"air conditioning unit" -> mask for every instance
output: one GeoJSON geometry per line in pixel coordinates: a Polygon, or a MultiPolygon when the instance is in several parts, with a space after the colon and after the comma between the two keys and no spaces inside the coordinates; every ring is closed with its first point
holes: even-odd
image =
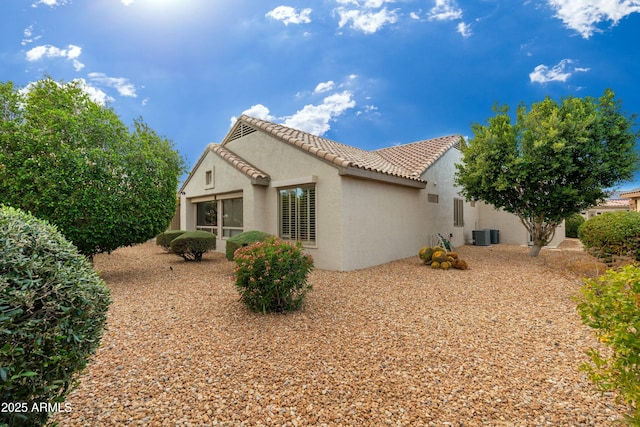
{"type": "Polygon", "coordinates": [[[477,246],[489,246],[491,243],[491,238],[490,231],[489,229],[485,229],[483,230],[473,230],[472,232],[473,240],[473,244],[477,246]]]}

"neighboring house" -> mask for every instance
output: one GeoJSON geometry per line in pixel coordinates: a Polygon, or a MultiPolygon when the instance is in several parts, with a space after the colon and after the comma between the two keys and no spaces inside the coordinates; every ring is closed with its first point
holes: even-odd
{"type": "Polygon", "coordinates": [[[630,211],[630,200],[626,199],[606,199],[598,205],[581,212],[582,216],[586,219],[589,219],[606,212],[626,211],[630,211]]]}
{"type": "MultiPolygon", "coordinates": [[[[457,246],[472,242],[473,230],[487,228],[499,230],[500,243],[528,244],[529,236],[517,217],[481,203],[470,203],[463,200],[454,185],[455,163],[460,161],[460,136],[454,135],[371,151],[367,151],[266,121],[242,115],[220,144],[209,144],[180,190],[180,228],[187,230],[199,229],[214,232],[218,237],[217,251],[224,251],[227,238],[247,230],[261,230],[288,240],[298,240],[313,257],[317,269],[350,270],[363,268],[415,255],[422,246],[429,245],[431,234],[440,233],[457,246]]],[[[565,238],[562,225],[551,245],[557,245],[565,238]]]]}
{"type": "Polygon", "coordinates": [[[628,199],[629,207],[630,211],[640,212],[640,187],[635,189],[624,192],[621,192],[620,195],[621,198],[628,199]]]}

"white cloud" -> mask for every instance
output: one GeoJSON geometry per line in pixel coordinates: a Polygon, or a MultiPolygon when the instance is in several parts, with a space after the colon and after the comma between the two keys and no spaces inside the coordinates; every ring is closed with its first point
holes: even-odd
{"type": "Polygon", "coordinates": [[[465,23],[466,22],[459,22],[457,26],[457,31],[465,38],[466,38],[470,37],[472,33],[470,25],[465,23]]]}
{"type": "Polygon", "coordinates": [[[23,39],[20,44],[24,46],[31,43],[41,38],[41,36],[33,36],[33,25],[31,25],[23,30],[23,39]]]}
{"type": "Polygon", "coordinates": [[[458,6],[455,0],[436,0],[435,6],[429,11],[428,16],[428,20],[435,20],[440,21],[462,19],[462,10],[458,6]]]}
{"type": "Polygon", "coordinates": [[[363,2],[356,0],[336,0],[337,4],[353,5],[357,7],[374,8],[378,8],[382,7],[386,3],[394,3],[396,0],[366,0],[363,2]]]}
{"type": "Polygon", "coordinates": [[[623,18],[631,14],[640,12],[640,1],[636,0],[547,0],[548,4],[556,11],[556,17],[563,21],[567,27],[576,31],[584,38],[587,39],[595,32],[600,32],[601,30],[597,28],[597,24],[604,21],[611,21],[614,26],[623,18]]]}
{"type": "Polygon", "coordinates": [[[396,23],[398,19],[397,11],[390,11],[384,8],[376,12],[366,11],[354,9],[348,10],[343,8],[339,8],[335,10],[340,15],[339,28],[343,27],[351,22],[350,28],[371,34],[376,32],[386,25],[396,23]]]}
{"type": "Polygon", "coordinates": [[[130,97],[136,98],[137,96],[135,85],[131,84],[128,79],[119,77],[120,78],[110,77],[107,76],[103,73],[93,72],[88,75],[92,82],[95,82],[101,85],[109,87],[115,88],[121,96],[130,97]]]}
{"type": "Polygon", "coordinates": [[[65,49],[61,49],[51,45],[41,45],[33,48],[26,52],[26,59],[30,62],[34,62],[46,58],[62,58],[71,60],[76,71],[80,71],[85,66],[78,59],[82,52],[82,48],[74,45],[70,45],[65,49]]]}
{"type": "Polygon", "coordinates": [[[286,25],[291,24],[297,24],[310,23],[311,21],[310,15],[312,11],[311,7],[303,9],[299,12],[292,7],[288,6],[279,6],[268,12],[265,16],[282,22],[286,25]]]}
{"type": "Polygon", "coordinates": [[[40,4],[43,4],[50,7],[57,6],[65,5],[70,0],[41,0],[34,2],[31,7],[36,7],[40,4]]]}
{"type": "Polygon", "coordinates": [[[529,74],[530,81],[533,83],[538,83],[543,84],[556,81],[561,82],[566,82],[575,72],[585,72],[589,71],[589,68],[584,68],[572,66],[574,61],[570,59],[564,59],[551,68],[543,64],[539,65],[534,68],[534,71],[529,74]]]}
{"type": "Polygon", "coordinates": [[[326,82],[320,83],[315,87],[314,93],[319,93],[326,92],[332,90],[335,86],[335,82],[331,80],[326,82]]]}
{"type": "Polygon", "coordinates": [[[134,0],[121,0],[122,4],[126,6],[128,6],[134,2],[134,0]]]}
{"type": "MultiPolygon", "coordinates": [[[[241,113],[252,117],[268,121],[273,121],[277,118],[270,114],[270,109],[262,104],[256,104],[245,110],[241,113]]],[[[232,116],[230,120],[230,127],[234,125],[237,120],[237,116],[232,116]]]]}
{"type": "Polygon", "coordinates": [[[348,109],[355,107],[356,103],[352,96],[354,95],[349,90],[327,96],[320,105],[307,105],[293,115],[285,118],[283,125],[321,136],[330,129],[330,121],[334,119],[348,109]]]}
{"type": "Polygon", "coordinates": [[[107,103],[114,102],[114,98],[110,97],[102,90],[90,85],[83,79],[75,79],[75,81],[79,82],[84,92],[86,92],[91,99],[95,102],[100,105],[106,105],[107,103]]]}

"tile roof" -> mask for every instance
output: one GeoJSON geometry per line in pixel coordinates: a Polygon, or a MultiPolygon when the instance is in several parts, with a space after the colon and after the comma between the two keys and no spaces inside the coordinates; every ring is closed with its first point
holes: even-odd
{"type": "Polygon", "coordinates": [[[422,141],[380,149],[375,151],[390,162],[404,165],[414,176],[419,176],[431,165],[447,151],[453,147],[460,149],[460,135],[451,135],[422,141]]]}
{"type": "MultiPolygon", "coordinates": [[[[454,135],[416,142],[373,151],[369,151],[350,146],[281,125],[248,116],[242,114],[234,127],[244,124],[260,129],[273,136],[289,144],[297,147],[315,156],[342,168],[352,167],[376,173],[384,174],[419,182],[425,182],[420,177],[424,171],[449,149],[459,144],[460,136],[454,135]]],[[[238,134],[232,130],[222,143],[221,148],[230,142],[229,135],[238,134]]]]}
{"type": "Polygon", "coordinates": [[[596,208],[628,208],[630,205],[630,200],[628,199],[606,199],[601,203],[596,206],[596,208]]]}
{"type": "Polygon", "coordinates": [[[231,151],[218,144],[212,143],[208,145],[208,149],[214,152],[238,170],[246,175],[254,181],[264,183],[270,180],[270,176],[256,167],[252,165],[231,151]]]}
{"type": "Polygon", "coordinates": [[[634,189],[629,190],[625,191],[622,191],[620,194],[621,197],[629,198],[630,197],[637,197],[640,192],[640,188],[636,188],[634,189]]]}

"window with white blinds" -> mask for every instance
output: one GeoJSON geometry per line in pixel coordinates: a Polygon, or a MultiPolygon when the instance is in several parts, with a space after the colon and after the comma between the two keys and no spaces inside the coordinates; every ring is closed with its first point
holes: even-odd
{"type": "Polygon", "coordinates": [[[316,190],[315,186],[306,186],[279,190],[279,237],[283,239],[299,241],[304,245],[315,245],[316,241],[316,190]]]}

